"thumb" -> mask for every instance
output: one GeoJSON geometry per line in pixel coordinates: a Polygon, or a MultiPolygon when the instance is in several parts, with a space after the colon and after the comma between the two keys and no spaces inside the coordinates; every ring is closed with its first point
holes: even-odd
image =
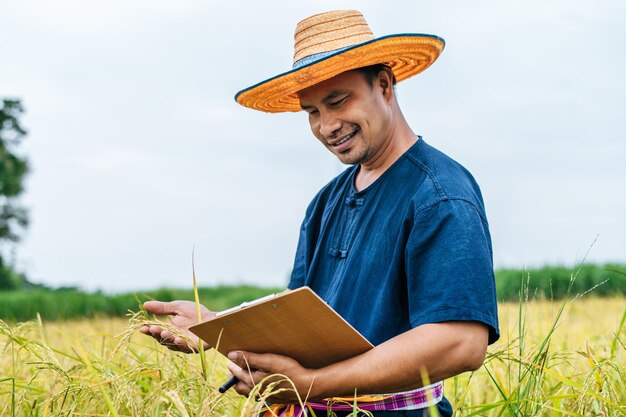
{"type": "Polygon", "coordinates": [[[148,312],[157,315],[168,315],[177,314],[177,302],[148,301],[143,304],[143,308],[148,312]]]}
{"type": "Polygon", "coordinates": [[[233,351],[228,354],[227,357],[242,368],[247,370],[247,368],[268,371],[273,369],[274,360],[277,355],[271,354],[258,354],[250,352],[240,351],[233,351]]]}

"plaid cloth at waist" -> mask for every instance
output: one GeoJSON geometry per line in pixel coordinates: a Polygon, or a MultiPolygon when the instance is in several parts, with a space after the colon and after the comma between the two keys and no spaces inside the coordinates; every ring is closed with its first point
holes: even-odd
{"type": "Polygon", "coordinates": [[[310,401],[305,403],[304,409],[300,404],[280,404],[272,405],[264,412],[257,414],[263,417],[304,417],[308,415],[308,410],[315,416],[315,410],[331,410],[337,412],[353,410],[355,400],[358,409],[368,411],[391,411],[423,409],[440,402],[443,396],[443,382],[438,382],[433,384],[413,390],[404,392],[381,395],[368,395],[353,397],[335,397],[316,402],[310,401]]]}

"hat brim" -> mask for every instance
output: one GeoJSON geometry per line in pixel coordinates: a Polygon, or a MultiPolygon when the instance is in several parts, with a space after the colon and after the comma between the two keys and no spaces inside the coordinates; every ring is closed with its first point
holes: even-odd
{"type": "Polygon", "coordinates": [[[238,103],[246,107],[261,111],[274,113],[281,112],[296,112],[301,110],[297,92],[349,70],[384,63],[391,67],[397,82],[404,80],[423,71],[433,63],[444,49],[445,41],[437,36],[424,34],[397,34],[374,39],[339,51],[304,66],[285,72],[240,91],[236,94],[235,99],[238,103]]]}

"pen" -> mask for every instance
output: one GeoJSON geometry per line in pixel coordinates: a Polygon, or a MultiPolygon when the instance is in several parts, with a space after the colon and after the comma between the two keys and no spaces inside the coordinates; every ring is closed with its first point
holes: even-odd
{"type": "Polygon", "coordinates": [[[229,389],[235,385],[238,381],[238,379],[234,376],[230,376],[232,377],[219,387],[218,391],[223,394],[224,393],[229,389]]]}

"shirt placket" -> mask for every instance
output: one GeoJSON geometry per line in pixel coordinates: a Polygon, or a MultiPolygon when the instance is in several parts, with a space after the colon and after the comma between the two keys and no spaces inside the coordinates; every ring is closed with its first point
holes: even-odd
{"type": "Polygon", "coordinates": [[[336,260],[336,266],[331,285],[328,288],[328,293],[329,299],[333,299],[337,289],[340,285],[344,277],[344,271],[351,244],[361,216],[363,206],[365,201],[364,197],[353,194],[345,198],[344,203],[345,204],[343,216],[344,220],[340,233],[335,239],[335,244],[329,250],[329,255],[336,260]]]}
{"type": "Polygon", "coordinates": [[[352,195],[345,198],[345,220],[342,232],[336,240],[336,245],[330,248],[329,255],[335,258],[342,259],[346,258],[348,255],[350,244],[362,211],[361,209],[364,204],[364,198],[352,195]]]}

